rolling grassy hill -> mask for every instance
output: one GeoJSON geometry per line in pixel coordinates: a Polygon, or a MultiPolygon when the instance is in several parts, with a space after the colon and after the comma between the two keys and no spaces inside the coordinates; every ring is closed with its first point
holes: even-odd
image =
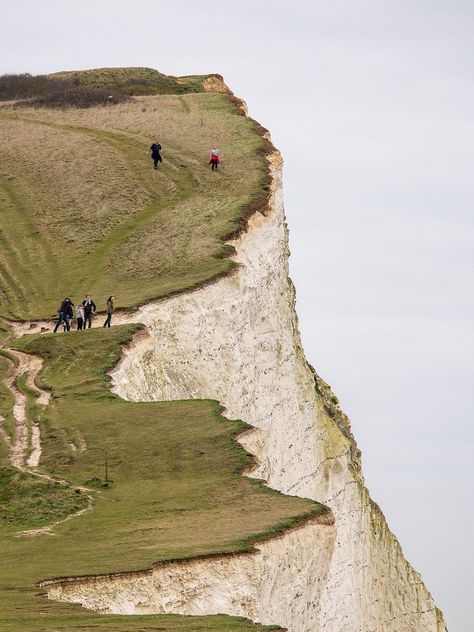
{"type": "MultiPolygon", "coordinates": [[[[71,81],[76,85],[109,89],[132,95],[179,94],[200,93],[206,91],[206,84],[213,84],[215,78],[222,80],[219,75],[174,77],[166,75],[154,69],[139,67],[132,67],[128,68],[103,68],[78,71],[62,71],[49,75],[52,79],[71,81]]],[[[223,86],[222,90],[226,91],[223,86]]]]}
{"type": "MultiPolygon", "coordinates": [[[[166,560],[250,550],[253,543],[327,510],[316,502],[281,495],[239,474],[250,458],[234,439],[246,425],[225,419],[216,401],[129,403],[110,393],[108,372],[120,358],[122,346],[129,343],[138,326],[126,326],[60,335],[24,336],[13,343],[6,320],[0,323],[0,529],[0,629],[10,632],[181,630],[239,632],[269,629],[235,617],[101,616],[75,606],[46,601],[36,585],[40,580],[55,577],[145,569],[166,560]],[[9,349],[35,354],[45,359],[40,383],[53,393],[49,406],[39,408],[22,375],[15,384],[27,397],[28,423],[41,422],[42,454],[39,470],[50,480],[11,467],[8,447],[15,437],[12,391],[5,385],[14,360],[9,349]],[[54,527],[53,535],[21,536],[21,532],[49,525],[91,505],[92,509],[54,527]],[[104,486],[104,453],[106,450],[111,484],[104,486]]],[[[229,94],[204,92],[206,77],[171,78],[148,69],[102,69],[55,76],[89,85],[151,94],[120,105],[82,109],[17,108],[10,102],[0,103],[0,315],[5,319],[28,320],[52,317],[65,294],[77,301],[90,291],[100,308],[108,295],[114,293],[120,306],[129,307],[204,284],[231,270],[225,238],[243,225],[250,210],[266,197],[267,175],[263,154],[269,148],[257,125],[240,114],[229,94]],[[147,148],[156,137],[162,143],[164,163],[158,172],[153,171],[147,148]],[[209,149],[216,142],[223,154],[222,171],[211,173],[207,164],[209,149]]]]}

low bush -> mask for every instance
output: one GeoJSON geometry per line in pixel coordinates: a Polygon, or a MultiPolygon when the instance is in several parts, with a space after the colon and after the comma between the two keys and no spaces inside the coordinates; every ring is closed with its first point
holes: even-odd
{"type": "Polygon", "coordinates": [[[43,75],[34,76],[27,73],[26,74],[0,76],[0,101],[17,100],[16,107],[69,108],[67,107],[85,108],[101,105],[108,105],[121,103],[130,100],[130,95],[119,89],[112,89],[105,87],[81,85],[80,79],[74,76],[70,79],[54,78],[43,75]]]}
{"type": "Polygon", "coordinates": [[[101,106],[114,105],[132,100],[129,96],[119,93],[97,88],[75,87],[70,86],[65,90],[54,92],[26,100],[22,100],[17,103],[15,107],[55,108],[87,108],[97,106],[101,106]]]}
{"type": "Polygon", "coordinates": [[[0,100],[8,100],[27,99],[65,90],[70,86],[70,82],[64,80],[54,79],[44,75],[34,76],[28,73],[14,75],[12,74],[7,74],[0,76],[0,100]]]}

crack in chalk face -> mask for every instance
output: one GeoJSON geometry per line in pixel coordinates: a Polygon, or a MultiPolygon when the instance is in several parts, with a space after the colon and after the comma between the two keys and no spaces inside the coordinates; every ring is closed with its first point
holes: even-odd
{"type": "MultiPolygon", "coordinates": [[[[242,419],[256,428],[240,438],[242,445],[258,457],[258,463],[248,475],[265,479],[270,486],[283,492],[311,498],[329,505],[336,516],[337,538],[324,588],[307,605],[314,612],[312,632],[352,632],[357,629],[382,629],[386,632],[400,632],[400,626],[406,624],[404,613],[434,609],[431,596],[403,556],[399,543],[389,530],[381,512],[370,500],[360,469],[360,454],[352,437],[348,420],[336,404],[328,386],[314,374],[305,359],[298,332],[294,288],[288,278],[288,245],[282,198],[280,162],[276,154],[271,160],[273,180],[270,205],[265,215],[256,214],[250,218],[247,232],[230,242],[236,253],[233,259],[239,265],[231,275],[196,291],[145,305],[129,318],[129,322],[143,322],[151,334],[129,349],[112,374],[112,390],[126,400],[145,401],[196,398],[216,399],[226,408],[229,417],[242,419]]],[[[406,630],[417,632],[441,632],[438,618],[428,615],[413,616],[406,630]]],[[[304,629],[296,619],[287,626],[290,631],[300,632],[304,629]]]]}

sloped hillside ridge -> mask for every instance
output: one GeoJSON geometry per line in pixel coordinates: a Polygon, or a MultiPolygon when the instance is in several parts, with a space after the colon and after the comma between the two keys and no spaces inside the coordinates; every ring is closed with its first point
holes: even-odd
{"type": "Polygon", "coordinates": [[[235,249],[234,261],[239,265],[230,274],[200,289],[145,305],[132,314],[122,316],[122,322],[142,322],[150,334],[137,339],[112,374],[114,392],[131,402],[207,398],[220,400],[228,417],[240,418],[256,428],[240,437],[245,448],[257,456],[258,465],[249,475],[265,479],[270,486],[288,494],[316,499],[330,506],[336,518],[336,543],[310,525],[260,547],[260,562],[236,558],[227,566],[220,560],[184,562],[137,576],[109,576],[48,582],[47,591],[51,598],[79,603],[102,612],[203,614],[217,612],[246,615],[256,621],[284,624],[290,632],[343,631],[398,632],[402,631],[441,632],[446,629],[441,615],[421,579],[404,558],[401,548],[365,487],[358,452],[347,421],[331,391],[306,362],[298,331],[294,289],[288,275],[288,237],[284,214],[280,155],[275,151],[268,157],[272,179],[268,208],[249,217],[247,229],[229,242],[235,249]]]}

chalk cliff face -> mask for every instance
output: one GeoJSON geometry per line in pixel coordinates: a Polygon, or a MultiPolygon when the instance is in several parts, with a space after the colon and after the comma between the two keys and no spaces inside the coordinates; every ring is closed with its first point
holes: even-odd
{"type": "Polygon", "coordinates": [[[220,560],[176,564],[135,576],[57,583],[47,587],[51,597],[78,602],[100,611],[141,613],[170,612],[189,614],[222,612],[243,615],[260,622],[284,625],[291,632],[441,632],[446,629],[441,616],[421,579],[404,558],[399,543],[391,533],[379,508],[372,502],[364,485],[357,448],[348,423],[329,387],[314,373],[305,360],[298,332],[294,290],[288,275],[288,242],[283,207],[280,157],[276,151],[270,158],[273,187],[268,209],[250,217],[248,230],[232,242],[238,267],[231,275],[196,291],[144,306],[131,319],[146,324],[148,332],[129,349],[113,374],[113,391],[128,400],[141,401],[200,398],[214,398],[225,406],[227,417],[242,419],[256,428],[240,437],[243,445],[258,458],[259,466],[248,475],[266,479],[270,486],[285,493],[312,498],[330,506],[335,516],[335,527],[327,524],[307,525],[259,547],[259,555],[237,557],[225,571],[220,560]]]}
{"type": "Polygon", "coordinates": [[[331,515],[328,522],[323,518],[258,545],[256,553],[224,556],[158,565],[150,571],[110,577],[101,577],[51,585],[48,589],[50,598],[82,604],[86,607],[106,613],[125,614],[173,613],[189,615],[201,615],[226,613],[249,618],[255,621],[278,621],[289,629],[309,630],[317,629],[316,610],[307,604],[319,600],[330,564],[335,532],[331,515]]]}

